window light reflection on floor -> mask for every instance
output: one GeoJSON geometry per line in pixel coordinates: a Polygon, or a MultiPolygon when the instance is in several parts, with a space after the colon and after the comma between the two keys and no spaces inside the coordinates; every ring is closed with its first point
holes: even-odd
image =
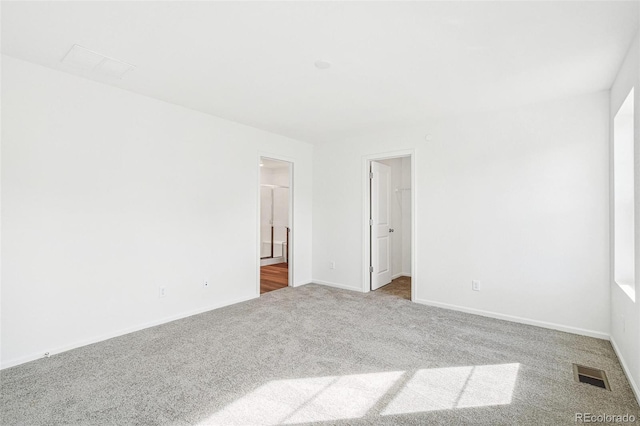
{"type": "Polygon", "coordinates": [[[401,371],[279,380],[268,382],[232,403],[199,424],[203,425],[290,424],[360,418],[366,415],[388,415],[480,406],[510,404],[520,364],[453,367],[419,370],[412,374],[401,371]],[[376,406],[386,396],[390,403],[376,406]]]}
{"type": "Polygon", "coordinates": [[[518,373],[519,363],[509,364],[455,367],[418,370],[381,413],[383,415],[411,413],[448,409],[510,404],[518,373]]]}
{"type": "Polygon", "coordinates": [[[286,424],[354,418],[363,417],[379,398],[383,396],[404,372],[383,372],[379,373],[340,376],[318,377],[271,381],[229,405],[201,424],[209,425],[286,424]]]}

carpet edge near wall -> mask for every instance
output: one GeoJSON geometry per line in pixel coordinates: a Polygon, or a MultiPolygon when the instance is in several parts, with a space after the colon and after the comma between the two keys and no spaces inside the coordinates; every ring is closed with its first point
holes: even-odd
{"type": "Polygon", "coordinates": [[[617,345],[612,335],[609,340],[616,356],[628,381],[638,403],[640,406],[640,388],[636,382],[628,366],[617,345]]]}
{"type": "Polygon", "coordinates": [[[415,302],[421,304],[471,314],[507,321],[549,329],[605,340],[610,340],[609,333],[591,330],[538,320],[510,315],[496,312],[488,311],[456,305],[433,301],[425,299],[416,298],[415,302]]]}
{"type": "Polygon", "coordinates": [[[337,283],[321,280],[314,279],[310,284],[316,284],[345,290],[358,292],[359,293],[363,293],[362,289],[360,288],[345,285],[337,283]]]}
{"type": "MultiPolygon", "coordinates": [[[[55,347],[51,349],[45,349],[49,356],[65,352],[85,346],[97,343],[139,331],[175,321],[218,309],[259,298],[260,294],[256,294],[247,296],[220,303],[211,304],[211,305],[184,313],[177,314],[112,332],[104,334],[94,337],[55,347]]],[[[38,352],[11,359],[8,361],[0,360],[0,370],[3,370],[43,358],[44,356],[43,351],[38,352]]]]}

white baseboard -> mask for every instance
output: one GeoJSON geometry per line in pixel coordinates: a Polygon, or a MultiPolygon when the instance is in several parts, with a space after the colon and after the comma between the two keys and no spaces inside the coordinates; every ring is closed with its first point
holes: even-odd
{"type": "Polygon", "coordinates": [[[634,378],[629,369],[622,354],[613,337],[614,336],[610,336],[610,342],[626,376],[629,383],[635,395],[638,404],[640,404],[640,386],[635,382],[634,378]]]}
{"type": "Polygon", "coordinates": [[[354,287],[326,281],[318,280],[313,279],[312,283],[328,286],[341,289],[359,292],[361,293],[362,289],[358,287],[354,287]]]}
{"type": "Polygon", "coordinates": [[[411,277],[411,274],[409,273],[401,272],[392,276],[392,280],[401,277],[411,277]]]}
{"type": "Polygon", "coordinates": [[[280,256],[280,257],[271,258],[263,259],[260,260],[260,266],[267,266],[282,263],[284,263],[284,257],[280,256]]]}
{"type": "MultiPolygon", "coordinates": [[[[65,345],[50,349],[47,349],[50,355],[61,353],[84,346],[117,337],[148,328],[177,320],[231,305],[260,297],[255,295],[250,296],[211,305],[206,307],[160,319],[102,335],[65,345]]],[[[0,369],[4,369],[19,365],[28,362],[43,358],[43,351],[13,359],[6,361],[2,360],[0,369]]]]}
{"type": "Polygon", "coordinates": [[[602,332],[590,330],[532,319],[504,314],[472,308],[427,300],[423,299],[415,299],[416,303],[463,312],[498,319],[545,328],[591,337],[597,338],[605,340],[610,340],[609,334],[602,332]]]}

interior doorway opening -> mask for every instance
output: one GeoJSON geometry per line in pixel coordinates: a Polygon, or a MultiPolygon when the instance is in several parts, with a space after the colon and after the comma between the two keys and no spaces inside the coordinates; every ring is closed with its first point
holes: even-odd
{"type": "Polygon", "coordinates": [[[369,193],[368,219],[369,223],[369,290],[393,295],[408,300],[413,300],[412,265],[413,254],[412,161],[411,155],[372,159],[368,161],[369,193]]]}
{"type": "Polygon", "coordinates": [[[267,157],[260,157],[260,229],[259,233],[260,279],[260,294],[280,289],[290,285],[291,266],[291,227],[292,199],[291,195],[292,183],[292,163],[267,157]]]}

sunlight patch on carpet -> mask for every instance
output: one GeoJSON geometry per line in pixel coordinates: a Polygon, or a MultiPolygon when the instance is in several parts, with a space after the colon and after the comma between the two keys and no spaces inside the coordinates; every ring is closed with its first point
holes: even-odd
{"type": "Polygon", "coordinates": [[[403,376],[410,373],[399,371],[337,376],[316,377],[270,381],[232,403],[199,424],[203,425],[292,424],[361,418],[368,414],[378,414],[370,412],[380,400],[392,399],[382,410],[381,415],[392,415],[462,408],[510,404],[520,364],[508,364],[452,367],[417,370],[404,384],[403,376]]]}
{"type": "Polygon", "coordinates": [[[455,367],[418,370],[380,414],[384,415],[402,414],[460,408],[510,404],[511,402],[520,364],[507,364],[455,367]]]}
{"type": "Polygon", "coordinates": [[[359,418],[365,415],[388,390],[404,373],[400,371],[338,376],[318,377],[272,381],[267,383],[229,405],[200,424],[206,425],[289,424],[359,418]]]}

